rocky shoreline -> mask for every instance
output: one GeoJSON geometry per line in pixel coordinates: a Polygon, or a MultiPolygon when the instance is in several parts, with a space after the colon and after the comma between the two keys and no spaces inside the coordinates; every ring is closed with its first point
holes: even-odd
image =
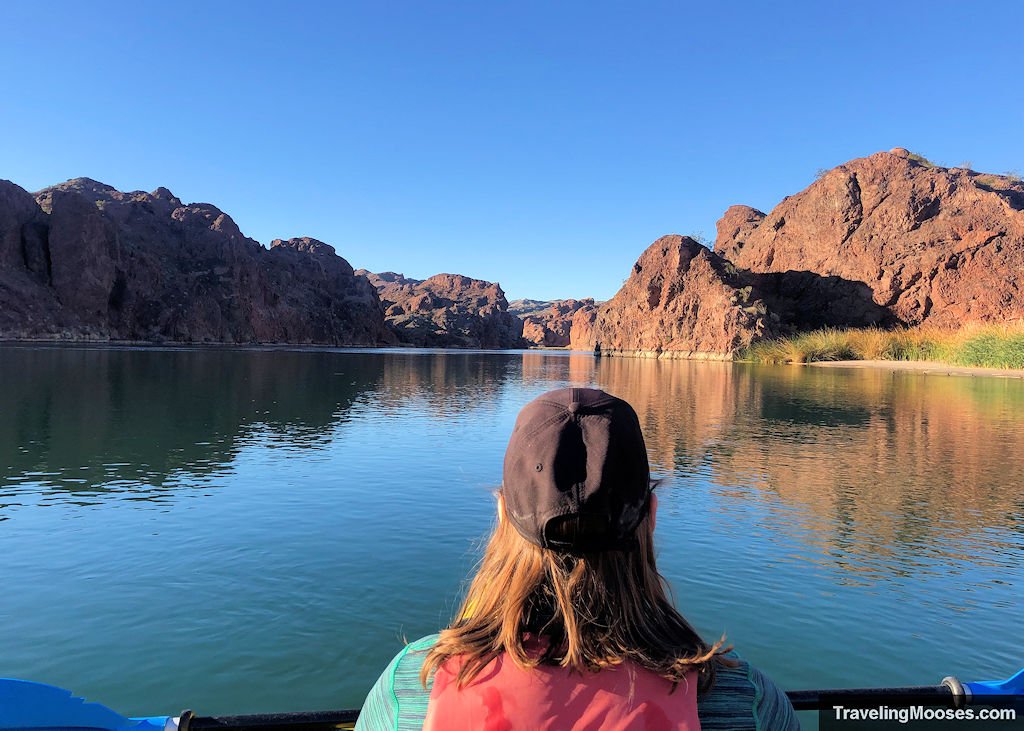
{"type": "Polygon", "coordinates": [[[31,194],[9,181],[0,181],[0,341],[320,346],[338,347],[567,348],[611,356],[728,360],[752,344],[824,327],[857,328],[997,322],[1024,317],[1024,185],[1019,178],[937,166],[901,148],[840,164],[766,214],[748,206],[731,206],[720,220],[713,249],[683,235],[663,236],[642,252],[621,290],[605,303],[587,299],[508,301],[499,284],[445,272],[420,281],[392,272],[356,270],[328,244],[308,237],[274,240],[268,248],[243,235],[231,217],[208,203],[184,203],[165,188],[127,193],[83,177],[31,194]]]}

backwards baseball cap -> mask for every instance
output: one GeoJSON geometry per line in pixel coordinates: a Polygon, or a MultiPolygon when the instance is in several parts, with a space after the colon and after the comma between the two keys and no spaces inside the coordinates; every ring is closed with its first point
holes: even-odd
{"type": "Polygon", "coordinates": [[[538,546],[564,552],[583,552],[622,549],[636,544],[636,529],[647,513],[650,493],[649,468],[644,440],[637,415],[629,403],[595,388],[566,388],[545,393],[527,404],[519,414],[505,454],[502,489],[507,517],[522,536],[538,546]]]}

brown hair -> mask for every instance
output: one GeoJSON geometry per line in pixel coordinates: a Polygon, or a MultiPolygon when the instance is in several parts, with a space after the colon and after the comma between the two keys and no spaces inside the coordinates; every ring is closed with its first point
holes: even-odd
{"type": "Polygon", "coordinates": [[[625,550],[572,554],[543,549],[524,539],[507,519],[499,520],[455,620],[441,635],[425,660],[420,676],[423,683],[449,658],[460,655],[463,661],[456,680],[459,688],[471,681],[486,665],[503,652],[519,667],[531,668],[541,664],[562,666],[578,671],[599,671],[629,660],[677,684],[690,671],[698,672],[698,690],[703,693],[712,685],[716,664],[732,664],[722,656],[724,639],[712,645],[707,644],[672,605],[664,582],[655,565],[650,514],[638,525],[636,545],[625,550]],[[540,657],[524,648],[527,633],[548,641],[540,657]]]}

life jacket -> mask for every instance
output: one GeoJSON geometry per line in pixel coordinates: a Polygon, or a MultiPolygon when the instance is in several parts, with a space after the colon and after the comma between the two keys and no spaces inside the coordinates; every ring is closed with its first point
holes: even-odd
{"type": "Polygon", "coordinates": [[[641,677],[645,671],[625,666],[569,679],[570,684],[563,682],[565,670],[545,666],[528,672],[538,684],[547,683],[547,687],[520,689],[485,682],[490,675],[510,672],[503,664],[485,668],[474,682],[457,691],[453,686],[460,665],[454,657],[443,666],[444,686],[434,693],[435,672],[423,686],[420,675],[426,658],[439,639],[435,633],[406,645],[387,666],[367,695],[355,728],[359,731],[420,731],[424,728],[465,729],[495,728],[518,729],[593,729],[604,724],[621,723],[617,728],[637,728],[626,725],[639,718],[627,716],[631,708],[650,701],[663,715],[640,708],[646,728],[709,729],[736,731],[799,731],[800,723],[790,701],[768,676],[731,653],[735,665],[717,667],[713,687],[700,698],[694,718],[695,678],[688,677],[666,698],[667,685],[658,686],[660,678],[641,677]],[[566,707],[571,703],[593,709],[613,707],[587,726],[566,707]],[[633,689],[632,695],[612,682],[610,692],[604,684],[613,679],[604,673],[633,672],[633,689]],[[513,709],[530,714],[517,719],[513,709]],[[425,726],[428,712],[432,715],[429,727],[425,726]],[[544,681],[544,672],[551,673],[551,680],[544,681]],[[488,694],[488,686],[498,691],[488,694]],[[667,727],[661,720],[668,715],[667,727]],[[601,685],[591,686],[596,679],[601,685]]]}
{"type": "Polygon", "coordinates": [[[596,731],[697,731],[701,728],[697,710],[697,676],[691,673],[676,685],[652,672],[631,662],[597,672],[582,673],[557,666],[540,665],[531,669],[521,668],[504,654],[492,661],[470,682],[459,688],[455,682],[463,661],[458,657],[447,659],[435,672],[423,727],[424,731],[596,731]]]}

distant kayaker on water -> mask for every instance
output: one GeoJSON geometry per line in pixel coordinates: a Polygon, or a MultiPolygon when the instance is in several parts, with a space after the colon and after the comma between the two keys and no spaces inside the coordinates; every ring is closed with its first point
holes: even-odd
{"type": "Polygon", "coordinates": [[[657,510],[640,423],[630,404],[596,389],[569,388],[548,392],[526,405],[519,415],[505,455],[497,524],[456,619],[447,629],[407,645],[393,660],[370,691],[359,717],[356,730],[399,729],[517,731],[588,729],[634,730],[799,729],[797,717],[785,694],[760,671],[726,654],[721,642],[706,643],[671,604],[655,564],[653,538],[657,510]]]}

